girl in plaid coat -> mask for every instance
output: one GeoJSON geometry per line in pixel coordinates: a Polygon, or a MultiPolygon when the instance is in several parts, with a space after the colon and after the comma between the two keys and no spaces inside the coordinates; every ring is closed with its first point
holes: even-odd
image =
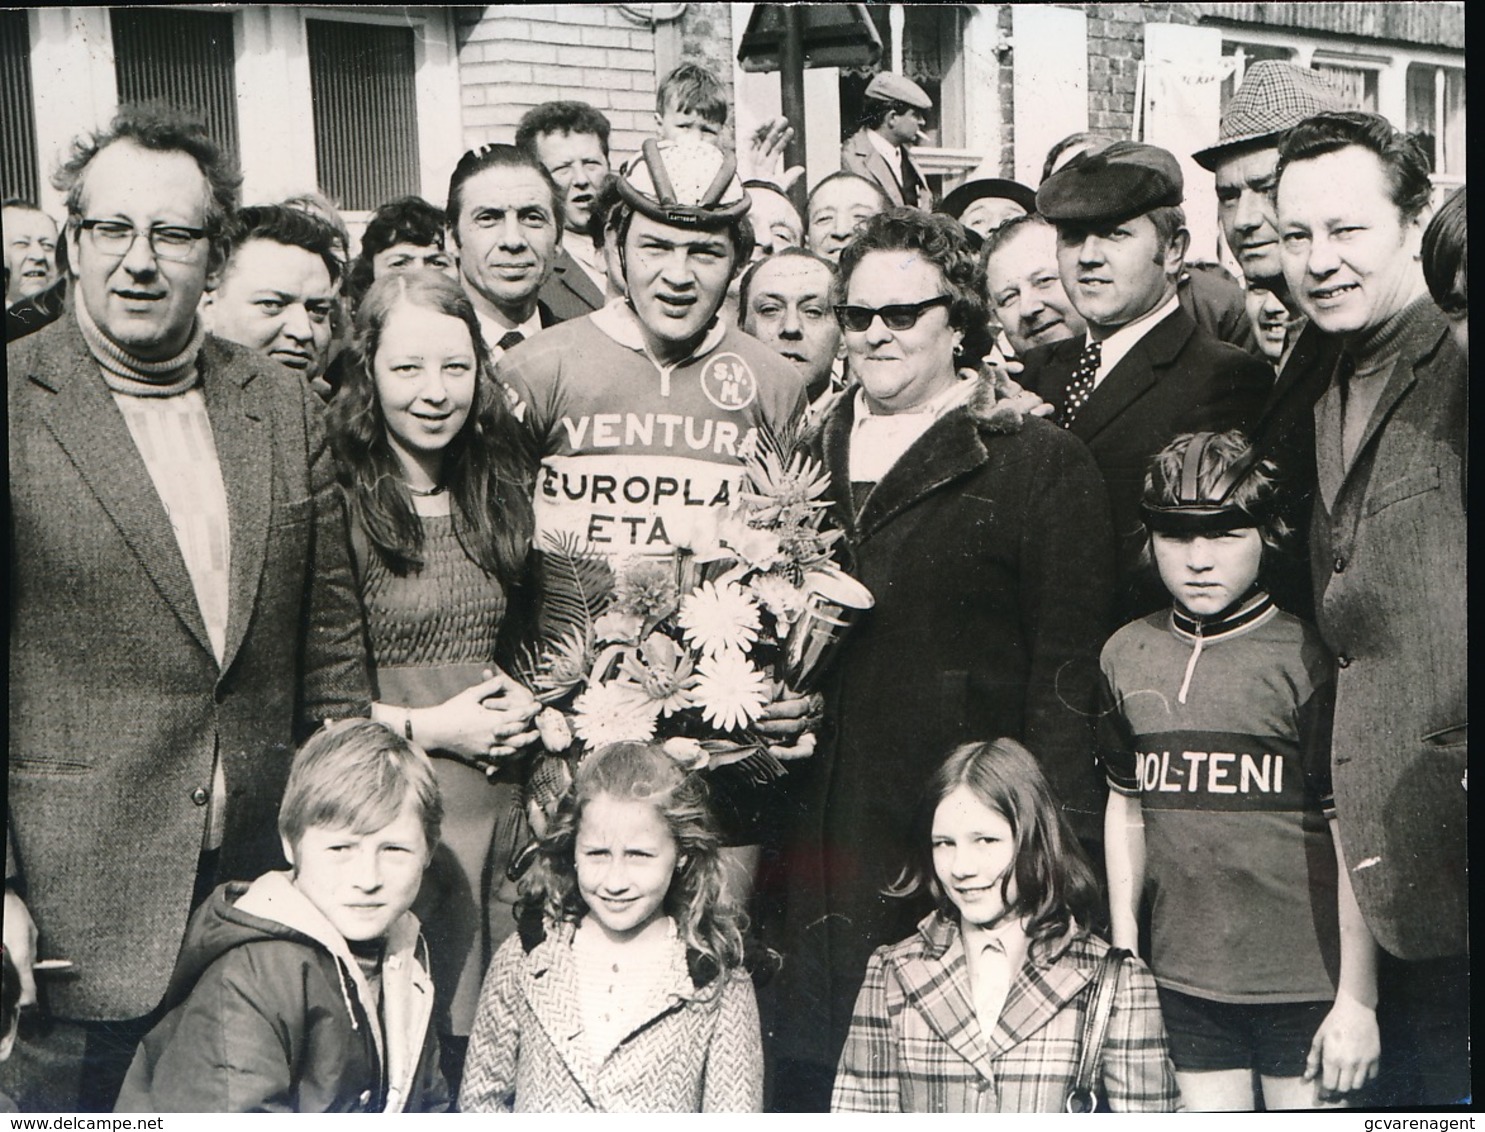
{"type": "MultiPolygon", "coordinates": [[[[1109,945],[1086,931],[1097,902],[1096,885],[1034,756],[1011,739],[958,747],[929,782],[916,824],[921,857],[909,865],[892,894],[907,895],[925,884],[940,904],[908,940],[876,950],[868,965],[835,1082],[831,1110],[859,1112],[1063,1112],[1075,1076],[1091,985],[1109,945]]],[[[1123,962],[1102,1057],[1101,1086],[1107,1108],[1124,1111],[1172,1111],[1178,1096],[1153,978],[1136,958],[1123,962]]]]}
{"type": "Polygon", "coordinates": [[[470,1043],[459,1101],[464,1111],[760,1111],[762,1100],[761,1034],[752,982],[742,965],[741,913],[723,900],[719,837],[700,774],[687,773],[655,744],[617,743],[587,755],[541,844],[539,855],[523,885],[521,930],[499,949],[486,975],[470,1043]]]}

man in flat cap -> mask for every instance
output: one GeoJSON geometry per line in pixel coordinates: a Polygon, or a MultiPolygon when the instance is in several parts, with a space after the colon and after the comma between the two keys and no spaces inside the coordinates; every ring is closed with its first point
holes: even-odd
{"type": "MultiPolygon", "coordinates": [[[[1339,353],[1339,342],[1308,323],[1289,294],[1281,269],[1275,198],[1280,143],[1292,128],[1311,115],[1343,108],[1340,94],[1322,73],[1286,62],[1264,61],[1251,65],[1222,115],[1217,143],[1193,154],[1194,161],[1215,174],[1219,219],[1228,248],[1238,260],[1248,285],[1264,288],[1281,298],[1292,315],[1277,380],[1269,394],[1254,439],[1262,456],[1275,460],[1286,479],[1282,516],[1294,531],[1308,531],[1316,483],[1314,405],[1327,385],[1339,353]]],[[[1302,538],[1269,575],[1270,591],[1281,608],[1313,621],[1314,602],[1306,549],[1302,538]]]]}
{"type": "Polygon", "coordinates": [[[932,203],[929,189],[910,153],[910,147],[917,142],[933,104],[926,92],[906,77],[888,72],[875,74],[866,88],[858,131],[843,143],[841,153],[842,169],[872,180],[879,185],[894,205],[929,207],[932,203]]]}
{"type": "Polygon", "coordinates": [[[1117,612],[1129,620],[1163,606],[1169,598],[1137,567],[1141,527],[1139,504],[1147,463],[1177,432],[1252,428],[1272,382],[1272,371],[1259,359],[1210,335],[1181,308],[1176,287],[1189,240],[1182,208],[1183,179],[1175,157],[1163,148],[1120,140],[1099,151],[1081,154],[1045,181],[1036,193],[1037,210],[1056,227],[1058,268],[1067,295],[1088,326],[1085,334],[1028,351],[1021,382],[1054,406],[1055,420],[1086,442],[1103,474],[1111,502],[1122,571],[1117,612]]]}

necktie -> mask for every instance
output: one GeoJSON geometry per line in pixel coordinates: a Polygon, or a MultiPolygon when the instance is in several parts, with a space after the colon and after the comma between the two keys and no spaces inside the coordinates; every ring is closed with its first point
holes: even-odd
{"type": "Polygon", "coordinates": [[[899,177],[904,205],[912,207],[918,204],[918,189],[922,183],[909,156],[908,148],[904,145],[900,149],[901,164],[899,177]]]}
{"type": "Polygon", "coordinates": [[[507,351],[517,345],[524,340],[523,334],[517,330],[510,330],[503,335],[498,343],[498,347],[502,352],[507,351]]]}
{"type": "Polygon", "coordinates": [[[1101,342],[1091,340],[1083,350],[1067,392],[1066,400],[1060,413],[1058,423],[1065,428],[1070,428],[1081,409],[1094,391],[1095,377],[1101,361],[1101,342]]]}

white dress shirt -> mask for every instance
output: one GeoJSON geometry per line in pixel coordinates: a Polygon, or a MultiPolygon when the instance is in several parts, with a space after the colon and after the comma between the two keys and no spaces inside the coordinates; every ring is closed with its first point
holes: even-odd
{"type": "Polygon", "coordinates": [[[1094,380],[1095,389],[1122,359],[1160,322],[1175,312],[1180,307],[1178,294],[1173,294],[1168,300],[1149,313],[1121,327],[1101,341],[1101,361],[1094,380]]]}

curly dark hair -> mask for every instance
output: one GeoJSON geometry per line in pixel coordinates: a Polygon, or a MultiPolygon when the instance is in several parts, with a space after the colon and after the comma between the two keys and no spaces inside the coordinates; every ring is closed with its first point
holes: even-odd
{"type": "Polygon", "coordinates": [[[368,222],[361,239],[359,252],[348,273],[345,290],[347,297],[356,303],[363,296],[374,280],[374,260],[376,255],[399,244],[408,244],[421,247],[445,248],[445,212],[419,196],[410,195],[397,198],[379,206],[368,222]]]}
{"type": "Polygon", "coordinates": [[[357,311],[352,350],[348,353],[343,380],[328,409],[328,431],[353,524],[358,524],[389,569],[401,576],[421,569],[424,531],[403,478],[402,468],[390,444],[372,370],[384,327],[399,305],[408,303],[462,320],[468,328],[478,358],[474,401],[467,419],[444,453],[446,484],[452,498],[454,530],[467,556],[510,590],[521,586],[533,525],[531,497],[535,460],[495,376],[473,307],[459,285],[436,271],[417,271],[393,275],[373,283],[357,311]]]}
{"type": "Polygon", "coordinates": [[[579,101],[552,101],[538,105],[525,112],[518,125],[515,140],[517,146],[535,155],[536,142],[541,136],[554,133],[569,134],[591,134],[598,137],[603,155],[608,158],[610,125],[606,116],[590,104],[579,101]]]}
{"type": "Polygon", "coordinates": [[[956,748],[926,783],[912,826],[912,859],[885,895],[906,897],[926,888],[933,896],[942,915],[957,920],[957,911],[939,882],[934,865],[932,839],[933,820],[941,802],[961,786],[970,790],[982,804],[1001,814],[1011,827],[1014,841],[1012,863],[1001,880],[1001,895],[1008,917],[1023,918],[1033,947],[1046,947],[1067,936],[1075,927],[1086,930],[1099,914],[1098,888],[1091,868],[1034,754],[1011,738],[969,743],[956,748]]]}
{"type": "Polygon", "coordinates": [[[326,267],[332,284],[339,280],[344,266],[338,254],[338,233],[330,223],[318,215],[282,204],[245,206],[230,219],[223,232],[229,263],[232,255],[245,244],[254,240],[265,240],[304,250],[319,257],[326,267]]]}
{"type": "Polygon", "coordinates": [[[167,103],[151,102],[123,106],[106,129],[74,139],[70,157],[59,167],[52,179],[53,186],[64,193],[70,224],[82,220],[86,169],[100,151],[118,141],[129,141],[150,151],[184,152],[195,161],[208,185],[209,193],[202,226],[216,245],[226,224],[237,207],[242,178],[231,158],[207,134],[205,124],[198,118],[167,103]]]}
{"type": "Polygon", "coordinates": [[[989,320],[985,297],[984,273],[978,257],[970,247],[961,224],[949,217],[912,208],[896,207],[875,215],[864,224],[855,238],[841,253],[833,302],[844,303],[852,275],[863,258],[872,251],[917,251],[939,268],[946,291],[953,299],[949,311],[949,326],[964,333],[966,342],[988,333],[989,320]]]}
{"type": "Polygon", "coordinates": [[[599,795],[651,803],[664,820],[676,844],[678,861],[664,905],[685,943],[727,970],[742,965],[745,913],[724,898],[719,829],[709,806],[709,790],[702,774],[685,771],[655,743],[624,742],[602,747],[584,758],[539,847],[538,855],[521,884],[521,906],[556,921],[578,922],[587,910],[577,886],[575,845],[585,806],[599,795]]]}

